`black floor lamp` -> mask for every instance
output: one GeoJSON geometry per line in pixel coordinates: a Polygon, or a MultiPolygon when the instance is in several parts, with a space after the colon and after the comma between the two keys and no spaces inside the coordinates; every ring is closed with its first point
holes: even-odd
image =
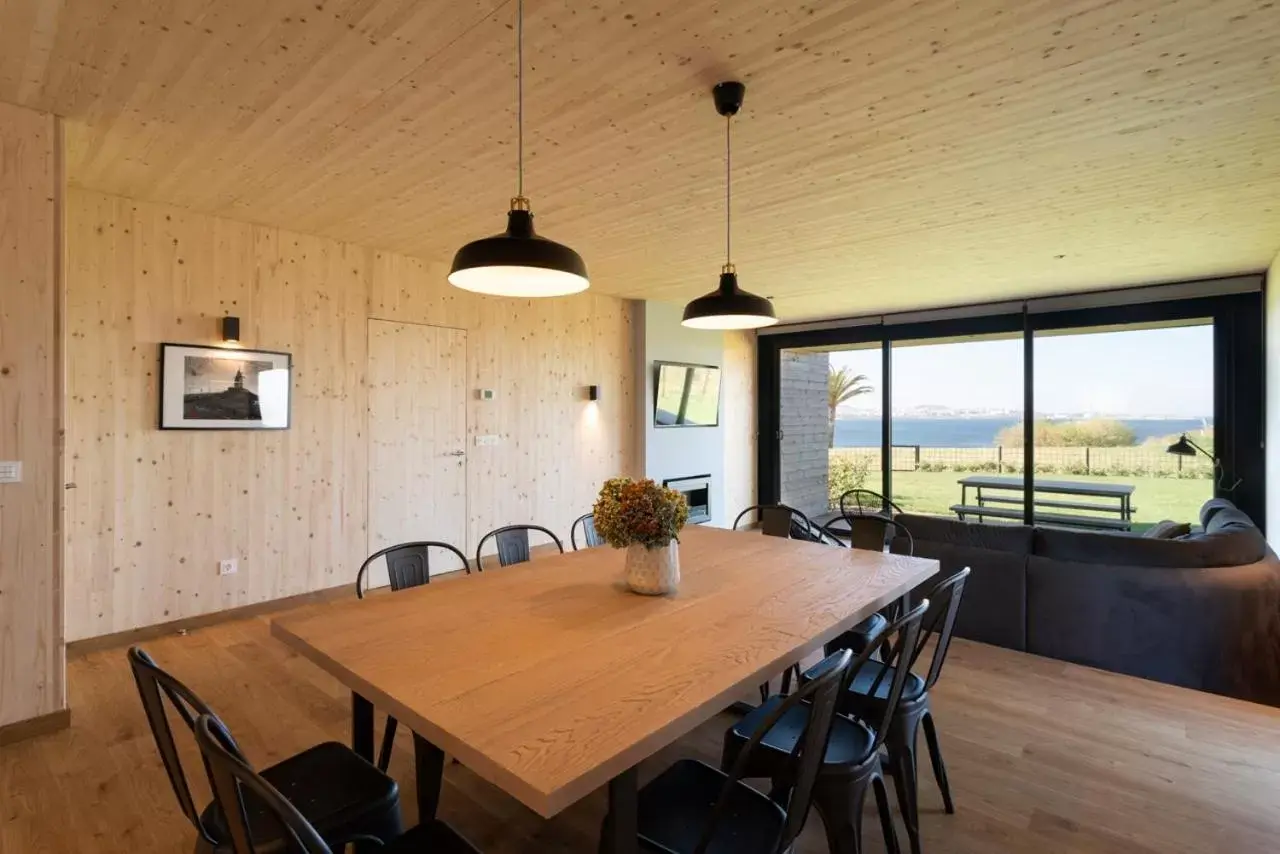
{"type": "Polygon", "coordinates": [[[1178,456],[1193,457],[1198,453],[1211,460],[1217,477],[1217,486],[1220,491],[1232,492],[1243,482],[1238,478],[1231,487],[1223,487],[1223,480],[1224,473],[1219,459],[1199,445],[1194,443],[1184,432],[1177,441],[1167,447],[1167,452],[1178,456]]]}

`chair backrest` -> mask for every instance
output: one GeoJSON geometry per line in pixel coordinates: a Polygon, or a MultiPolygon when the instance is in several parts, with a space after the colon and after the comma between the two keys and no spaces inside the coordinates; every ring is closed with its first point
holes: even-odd
{"type": "Polygon", "coordinates": [[[883,631],[872,637],[850,666],[845,687],[857,678],[858,673],[873,660],[872,655],[879,650],[881,657],[875,662],[876,674],[867,692],[870,696],[876,696],[887,677],[890,683],[883,704],[876,703],[871,708],[880,708],[880,719],[863,721],[876,733],[872,752],[878,751],[884,744],[891,724],[899,707],[910,670],[910,663],[918,653],[922,624],[931,604],[926,598],[890,624],[883,631]]]}
{"type": "Polygon", "coordinates": [[[729,809],[735,786],[739,785],[754,753],[769,730],[791,710],[802,703],[810,704],[804,730],[798,738],[790,756],[790,766],[786,775],[790,788],[782,837],[776,842],[775,854],[788,850],[802,829],[811,805],[814,787],[824,759],[838,700],[848,681],[847,676],[853,656],[849,650],[839,650],[808,671],[808,680],[796,691],[785,698],[755,729],[734,763],[698,845],[694,850],[695,854],[704,854],[714,836],[719,821],[729,809]]]}
{"type": "Polygon", "coordinates": [[[907,555],[914,555],[914,538],[910,531],[903,523],[886,515],[875,514],[855,515],[843,516],[849,530],[849,545],[853,548],[883,552],[889,539],[889,530],[893,529],[901,533],[907,540],[907,555]]]}
{"type": "Polygon", "coordinates": [[[390,586],[393,591],[424,585],[430,582],[430,549],[445,550],[457,558],[461,568],[469,574],[470,568],[466,556],[453,545],[439,541],[415,541],[389,546],[374,553],[364,560],[357,573],[356,590],[358,598],[362,598],[367,589],[366,575],[375,561],[385,557],[390,586]]]}
{"type": "Polygon", "coordinates": [[[570,531],[571,546],[575,551],[580,549],[577,538],[577,529],[582,528],[583,548],[593,548],[605,545],[603,537],[598,532],[594,524],[594,513],[587,513],[575,520],[570,531]]]}
{"type": "Polygon", "coordinates": [[[240,755],[224,725],[212,715],[201,715],[194,724],[195,737],[204,759],[214,796],[225,818],[233,854],[255,854],[259,849],[255,847],[246,810],[244,791],[251,793],[255,812],[264,809],[274,818],[278,832],[271,837],[293,843],[283,848],[294,854],[334,854],[319,834],[288,799],[256,772],[240,755]]]}
{"type": "Polygon", "coordinates": [[[764,504],[749,506],[739,513],[733,524],[733,529],[738,529],[743,519],[753,513],[759,515],[762,533],[766,535],[811,541],[822,541],[821,536],[813,522],[801,511],[784,504],[764,504]]]}
{"type": "Polygon", "coordinates": [[[932,602],[932,612],[926,617],[918,642],[909,660],[912,667],[936,632],[937,641],[925,681],[926,690],[932,688],[939,676],[948,652],[963,594],[971,569],[966,567],[936,585],[930,592],[926,601],[932,602]]]}
{"type": "Polygon", "coordinates": [[[904,512],[900,506],[875,491],[859,488],[853,488],[841,494],[838,500],[838,508],[841,516],[878,514],[889,516],[893,513],[900,513],[904,512]]]}
{"type": "MultiPolygon", "coordinates": [[[[135,646],[129,649],[127,655],[149,725],[172,788],[183,812],[204,840],[216,846],[220,842],[201,821],[177,748],[165,704],[167,699],[185,725],[190,729],[194,728],[197,718],[207,716],[216,719],[214,713],[204,701],[180,681],[159,667],[144,650],[135,646]]],[[[231,741],[231,749],[239,751],[231,741]]]]}
{"type": "Polygon", "coordinates": [[[526,524],[504,526],[489,532],[480,540],[476,551],[475,564],[478,571],[483,571],[482,558],[483,549],[488,539],[495,539],[499,564],[504,567],[530,560],[531,555],[530,551],[529,532],[536,531],[544,534],[552,540],[561,553],[565,553],[562,542],[550,529],[537,525],[526,524]]]}

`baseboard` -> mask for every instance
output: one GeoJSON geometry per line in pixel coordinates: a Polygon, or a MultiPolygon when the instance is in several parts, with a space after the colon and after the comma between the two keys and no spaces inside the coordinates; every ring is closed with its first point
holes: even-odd
{"type": "MultiPolygon", "coordinates": [[[[339,586],[297,595],[166,622],[145,627],[69,642],[66,647],[67,657],[72,658],[100,651],[121,648],[159,638],[226,622],[307,605],[354,597],[354,583],[348,582],[339,586]]],[[[531,556],[535,558],[559,554],[554,544],[546,543],[531,547],[531,556]]],[[[496,555],[485,555],[490,562],[489,570],[498,569],[496,555]]],[[[445,574],[441,580],[463,575],[459,572],[445,574]]],[[[475,572],[474,558],[468,561],[468,571],[475,572]]]]}
{"type": "Polygon", "coordinates": [[[339,586],[190,617],[121,632],[74,641],[67,644],[66,652],[69,659],[100,651],[121,648],[159,638],[235,620],[248,618],[282,610],[346,598],[354,598],[354,585],[348,582],[339,586]]]}
{"type": "Polygon", "coordinates": [[[70,726],[71,714],[69,708],[6,725],[0,726],[0,747],[38,736],[54,733],[70,726]]]}

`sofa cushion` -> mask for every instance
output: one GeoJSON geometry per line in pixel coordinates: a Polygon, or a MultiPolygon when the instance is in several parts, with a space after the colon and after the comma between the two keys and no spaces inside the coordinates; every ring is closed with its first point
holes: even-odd
{"type": "Polygon", "coordinates": [[[1031,553],[1033,529],[1027,526],[975,523],[940,517],[904,513],[895,517],[896,521],[907,528],[917,542],[928,541],[978,549],[984,549],[1025,555],[1031,553]]]}
{"type": "Polygon", "coordinates": [[[1215,515],[1223,509],[1228,509],[1236,510],[1235,506],[1230,500],[1223,498],[1212,498],[1204,503],[1200,511],[1200,520],[1201,526],[1207,528],[1215,515]]]}
{"type": "Polygon", "coordinates": [[[1169,520],[1163,520],[1154,524],[1141,535],[1145,538],[1152,539],[1172,539],[1188,535],[1191,531],[1191,524],[1169,520]]]}
{"type": "Polygon", "coordinates": [[[1250,517],[1225,499],[1212,499],[1202,510],[1202,524],[1206,535],[1212,535],[1222,532],[1245,530],[1257,530],[1256,526],[1250,517]],[[1211,504],[1215,508],[1209,510],[1211,504]]]}

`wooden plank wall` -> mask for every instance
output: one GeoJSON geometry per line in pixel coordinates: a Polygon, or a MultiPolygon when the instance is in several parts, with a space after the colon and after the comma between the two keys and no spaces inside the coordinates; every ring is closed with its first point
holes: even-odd
{"type": "Polygon", "coordinates": [[[504,523],[535,520],[567,535],[571,520],[589,508],[602,479],[634,467],[632,303],[593,294],[542,302],[477,297],[447,286],[444,265],[337,242],[72,188],[67,200],[67,365],[66,616],[70,641],[339,585],[351,580],[368,547],[367,322],[370,317],[467,329],[469,518],[466,531],[426,531],[422,534],[474,546],[483,532],[504,523]],[[291,430],[281,432],[161,432],[156,429],[158,343],[215,343],[218,316],[239,315],[245,347],[291,351],[296,369],[291,430]],[[226,556],[240,559],[239,574],[219,578],[215,563],[226,556]],[[583,388],[599,383],[604,395],[596,408],[586,404],[583,388]],[[498,445],[475,447],[475,435],[499,434],[498,445]],[[482,403],[473,392],[480,388],[495,388],[497,400],[482,403]]]}
{"type": "Polygon", "coordinates": [[[0,726],[56,712],[65,707],[61,598],[56,529],[59,476],[59,437],[58,268],[61,258],[61,143],[57,118],[0,103],[0,459],[23,462],[22,482],[0,485],[0,726]]]}
{"type": "Polygon", "coordinates": [[[726,507],[734,514],[755,503],[757,490],[756,387],[756,356],[757,336],[753,331],[725,332],[722,380],[722,408],[724,447],[724,498],[726,507]]]}

